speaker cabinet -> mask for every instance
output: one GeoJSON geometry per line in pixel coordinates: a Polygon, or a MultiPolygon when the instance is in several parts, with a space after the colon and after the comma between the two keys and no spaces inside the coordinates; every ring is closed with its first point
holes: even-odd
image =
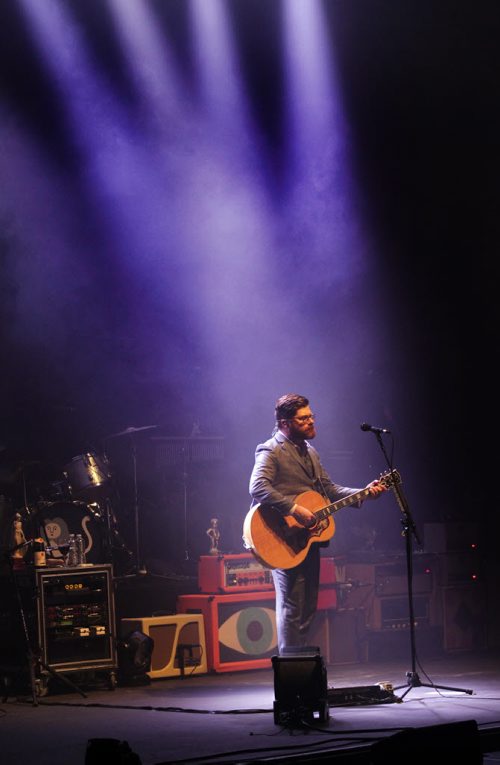
{"type": "Polygon", "coordinates": [[[367,661],[368,657],[366,624],[364,609],[340,609],[329,615],[330,628],[329,637],[329,645],[330,663],[335,664],[362,663],[367,661]]]}
{"type": "Polygon", "coordinates": [[[323,659],[320,655],[274,656],[272,658],[274,674],[274,683],[275,699],[273,707],[275,724],[280,725],[298,726],[312,722],[315,718],[322,722],[326,722],[329,718],[327,675],[323,659]]]}
{"type": "Polygon", "coordinates": [[[481,536],[479,524],[472,522],[449,522],[445,523],[424,523],[424,543],[425,551],[429,553],[468,552],[476,550],[480,547],[481,540],[481,536]]]}
{"type": "Polygon", "coordinates": [[[220,672],[246,670],[271,667],[271,657],[277,650],[277,639],[275,613],[275,597],[274,592],[228,594],[224,595],[180,595],[177,601],[177,612],[187,614],[200,614],[204,617],[207,654],[208,671],[220,672]]]}
{"type": "MultiPolygon", "coordinates": [[[[277,639],[275,605],[275,592],[238,593],[215,595],[202,594],[192,595],[180,595],[177,600],[177,613],[200,614],[204,617],[208,670],[218,672],[246,670],[261,668],[270,668],[272,655],[277,652],[277,639]]],[[[320,586],[318,601],[318,610],[308,643],[312,645],[319,645],[327,661],[329,648],[328,615],[332,613],[336,603],[333,588],[320,586]]]]}
{"type": "Polygon", "coordinates": [[[153,639],[154,645],[151,660],[151,668],[148,674],[151,679],[156,679],[183,675],[202,674],[207,672],[207,656],[203,615],[195,614],[177,614],[167,616],[136,618],[125,618],[121,620],[121,634],[123,638],[131,632],[136,631],[142,632],[153,639]]]}
{"type": "Polygon", "coordinates": [[[475,650],[485,648],[487,643],[487,630],[486,597],[484,588],[480,583],[454,587],[442,587],[442,593],[444,636],[444,647],[446,651],[475,650]]]}
{"type": "Polygon", "coordinates": [[[367,634],[364,609],[342,609],[318,611],[314,620],[308,640],[310,645],[319,646],[321,654],[327,663],[340,665],[366,662],[368,658],[367,634]]]}
{"type": "Polygon", "coordinates": [[[435,567],[436,579],[437,584],[443,586],[459,586],[481,581],[484,581],[483,575],[484,557],[478,549],[474,551],[460,552],[455,552],[436,555],[435,567]]]}

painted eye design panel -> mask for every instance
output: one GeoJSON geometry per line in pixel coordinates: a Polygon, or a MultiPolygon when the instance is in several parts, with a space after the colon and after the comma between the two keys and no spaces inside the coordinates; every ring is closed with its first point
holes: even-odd
{"type": "Polygon", "coordinates": [[[277,636],[274,609],[253,606],[241,609],[230,616],[219,626],[219,642],[225,647],[246,655],[260,656],[274,649],[277,645],[277,636]]]}

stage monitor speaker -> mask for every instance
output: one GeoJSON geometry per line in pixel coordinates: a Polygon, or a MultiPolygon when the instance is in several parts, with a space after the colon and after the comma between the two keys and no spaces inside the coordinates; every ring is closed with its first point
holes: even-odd
{"type": "Polygon", "coordinates": [[[474,719],[456,722],[405,730],[383,739],[372,744],[370,751],[370,764],[375,765],[385,765],[396,762],[418,761],[435,763],[456,762],[463,762],[469,765],[479,765],[484,762],[477,723],[474,719]]]}
{"type": "Polygon", "coordinates": [[[304,724],[309,724],[315,720],[326,722],[329,718],[327,675],[326,668],[322,657],[317,653],[313,655],[273,655],[272,660],[274,675],[274,686],[275,698],[273,708],[275,725],[298,727],[304,724]]]}
{"type": "Polygon", "coordinates": [[[154,642],[151,660],[151,667],[148,676],[153,679],[186,675],[207,673],[207,656],[203,615],[183,614],[175,614],[166,616],[131,618],[125,618],[121,620],[121,633],[123,638],[132,631],[139,631],[150,637],[154,642]]]}

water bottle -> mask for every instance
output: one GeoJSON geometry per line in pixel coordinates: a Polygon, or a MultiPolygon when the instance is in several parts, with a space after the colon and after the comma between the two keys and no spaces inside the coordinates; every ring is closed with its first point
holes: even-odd
{"type": "Polygon", "coordinates": [[[85,548],[83,539],[82,534],[77,534],[76,537],[77,562],[77,565],[84,565],[86,562],[85,548]]]}
{"type": "Polygon", "coordinates": [[[77,551],[75,534],[71,533],[69,536],[69,547],[67,561],[67,567],[74,567],[78,565],[78,558],[77,551]]]}

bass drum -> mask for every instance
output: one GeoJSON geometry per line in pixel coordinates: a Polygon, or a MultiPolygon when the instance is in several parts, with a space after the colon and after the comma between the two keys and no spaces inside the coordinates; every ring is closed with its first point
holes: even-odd
{"type": "Polygon", "coordinates": [[[47,547],[56,547],[53,551],[49,553],[48,562],[50,561],[50,556],[61,559],[66,556],[56,548],[61,545],[68,545],[70,534],[82,534],[87,562],[95,565],[107,563],[105,528],[105,523],[98,511],[82,502],[73,501],[71,502],[42,502],[37,508],[35,521],[38,535],[45,540],[47,547]]]}
{"type": "Polygon", "coordinates": [[[64,468],[64,475],[68,482],[72,498],[90,501],[95,500],[101,497],[106,493],[107,485],[111,478],[111,473],[107,459],[94,453],[89,452],[75,457],[64,468]]]}

